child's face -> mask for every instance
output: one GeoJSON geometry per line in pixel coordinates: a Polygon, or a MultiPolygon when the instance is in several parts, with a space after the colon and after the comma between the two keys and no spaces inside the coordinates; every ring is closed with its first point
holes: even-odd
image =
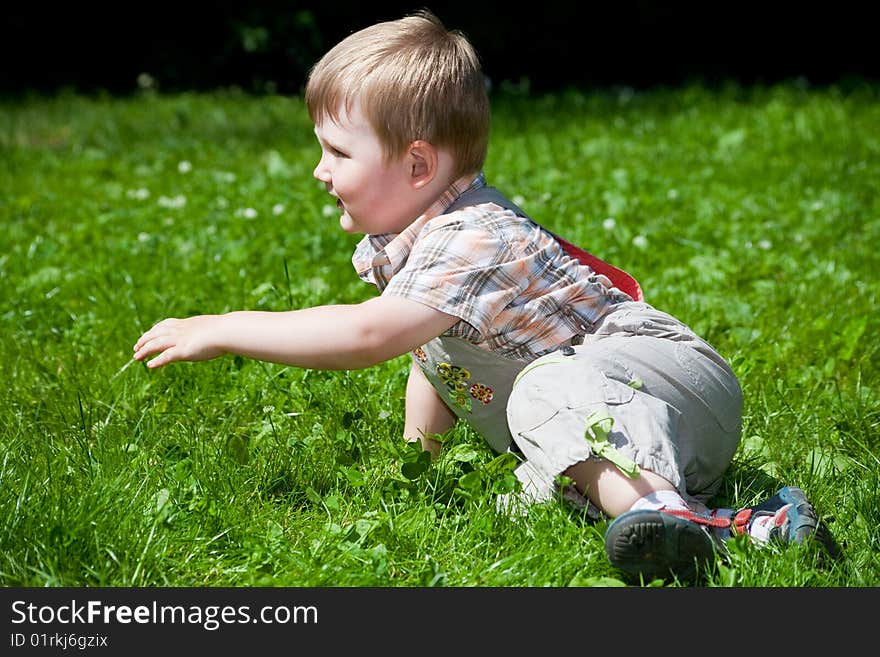
{"type": "Polygon", "coordinates": [[[321,146],[321,158],[314,171],[314,176],[326,185],[328,192],[337,199],[337,206],[341,209],[340,226],[348,233],[374,234],[399,233],[414,220],[408,171],[404,158],[389,162],[385,162],[383,146],[371,127],[356,105],[350,112],[341,111],[338,123],[327,114],[321,124],[315,126],[315,132],[321,146]]]}

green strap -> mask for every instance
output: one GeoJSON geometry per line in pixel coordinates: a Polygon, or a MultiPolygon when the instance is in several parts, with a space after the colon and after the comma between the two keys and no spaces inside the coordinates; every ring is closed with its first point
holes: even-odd
{"type": "Polygon", "coordinates": [[[630,478],[639,478],[639,468],[635,462],[625,456],[610,443],[607,438],[613,424],[613,418],[606,412],[595,412],[588,416],[585,437],[594,455],[605,459],[611,462],[630,478]]]}
{"type": "Polygon", "coordinates": [[[533,362],[522,369],[517,375],[514,380],[513,386],[516,386],[523,375],[532,370],[543,365],[566,362],[569,360],[566,356],[560,354],[559,356],[546,357],[542,360],[533,361],[533,362]]]}

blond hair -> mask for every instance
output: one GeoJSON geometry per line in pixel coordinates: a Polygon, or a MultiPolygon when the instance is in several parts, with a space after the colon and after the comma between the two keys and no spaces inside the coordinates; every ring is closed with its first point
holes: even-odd
{"type": "Polygon", "coordinates": [[[454,177],[479,171],[485,161],[488,144],[490,115],[488,97],[478,56],[466,37],[459,31],[447,31],[439,19],[426,9],[398,20],[378,23],[350,35],[325,54],[311,70],[305,91],[305,101],[312,121],[319,126],[327,116],[338,122],[341,110],[350,111],[356,101],[385,148],[386,158],[390,160],[402,155],[413,141],[424,140],[451,153],[456,163],[454,177]]]}

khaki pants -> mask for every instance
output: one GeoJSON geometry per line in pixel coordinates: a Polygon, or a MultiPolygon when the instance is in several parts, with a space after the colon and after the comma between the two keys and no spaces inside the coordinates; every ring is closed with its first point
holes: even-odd
{"type": "Polygon", "coordinates": [[[583,344],[543,356],[527,366],[516,380],[506,409],[512,437],[526,461],[516,470],[528,501],[544,501],[556,494],[555,478],[572,465],[595,455],[584,433],[593,413],[607,414],[614,421],[606,439],[617,450],[615,456],[658,474],[675,486],[686,500],[704,503],[716,493],[741,439],[742,394],[737,378],[721,356],[680,321],[641,302],[623,303],[599,323],[594,334],[587,335],[583,344]]]}

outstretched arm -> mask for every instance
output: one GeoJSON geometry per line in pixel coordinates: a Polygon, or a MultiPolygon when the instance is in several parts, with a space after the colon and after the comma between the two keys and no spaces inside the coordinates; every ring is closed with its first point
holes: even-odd
{"type": "Polygon", "coordinates": [[[423,449],[432,453],[433,458],[439,455],[442,444],[429,436],[433,434],[442,434],[452,427],[456,421],[456,416],[446,405],[417,365],[413,363],[411,367],[406,390],[406,406],[404,435],[405,439],[414,442],[420,439],[423,449]]]}
{"type": "Polygon", "coordinates": [[[403,297],[380,296],[359,304],[320,306],[287,312],[241,311],[220,315],[207,315],[163,320],[142,335],[134,346],[134,359],[142,361],[154,356],[147,364],[152,369],[177,361],[203,361],[229,354],[312,369],[344,370],[366,368],[403,354],[438,336],[457,322],[458,318],[403,297]]]}

